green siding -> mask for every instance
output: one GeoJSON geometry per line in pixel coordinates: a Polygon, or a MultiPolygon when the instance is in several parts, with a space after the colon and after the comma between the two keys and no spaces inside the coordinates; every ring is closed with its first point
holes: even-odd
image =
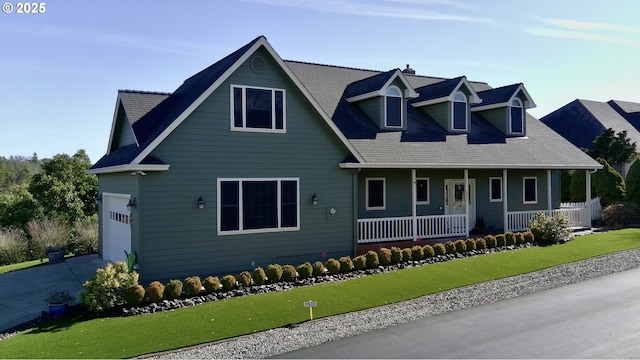
{"type": "Polygon", "coordinates": [[[110,150],[114,150],[125,145],[134,144],[136,141],[122,105],[120,105],[118,113],[118,117],[116,121],[116,125],[114,131],[114,139],[113,143],[115,147],[110,150]]]}
{"type": "Polygon", "coordinates": [[[452,103],[448,102],[441,103],[422,107],[420,108],[424,111],[441,126],[448,131],[450,131],[451,113],[451,104],[452,103]]]}
{"type": "Polygon", "coordinates": [[[507,107],[501,107],[503,108],[498,108],[484,111],[480,111],[479,114],[497,128],[504,134],[508,134],[508,116],[507,107]]]}

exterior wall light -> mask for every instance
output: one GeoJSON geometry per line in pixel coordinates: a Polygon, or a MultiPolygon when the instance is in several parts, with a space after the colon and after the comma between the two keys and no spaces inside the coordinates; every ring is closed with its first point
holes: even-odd
{"type": "Polygon", "coordinates": [[[313,194],[311,200],[313,205],[317,205],[318,203],[318,196],[315,194],[313,194]]]}
{"type": "Polygon", "coordinates": [[[101,194],[97,194],[95,198],[95,202],[97,205],[102,202],[102,196],[101,194]]]}
{"type": "Polygon", "coordinates": [[[136,203],[135,198],[130,198],[126,206],[129,212],[132,208],[136,207],[136,203]]]}
{"type": "Polygon", "coordinates": [[[203,196],[200,196],[197,201],[198,207],[200,209],[204,209],[205,203],[205,202],[202,197],[203,196]]]}

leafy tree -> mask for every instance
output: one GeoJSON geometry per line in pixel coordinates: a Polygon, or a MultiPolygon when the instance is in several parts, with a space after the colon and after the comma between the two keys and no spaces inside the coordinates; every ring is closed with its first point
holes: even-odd
{"type": "Polygon", "coordinates": [[[582,170],[572,171],[570,182],[570,202],[581,202],[586,201],[586,172],[582,170]]]}
{"type": "Polygon", "coordinates": [[[626,130],[615,134],[613,129],[609,128],[595,138],[593,142],[594,148],[587,153],[595,159],[600,158],[604,159],[608,163],[612,165],[619,165],[632,160],[636,155],[636,143],[631,141],[628,137],[626,130]]]}
{"type": "Polygon", "coordinates": [[[562,170],[561,173],[561,201],[563,202],[567,202],[571,201],[570,191],[571,179],[571,171],[567,170],[562,170]]]}
{"type": "Polygon", "coordinates": [[[91,165],[89,158],[84,150],[79,150],[72,156],[61,154],[56,155],[51,159],[45,159],[41,161],[42,172],[33,176],[29,186],[29,191],[41,206],[46,217],[60,217],[72,224],[96,213],[95,198],[97,194],[97,176],[84,173],[91,165]]]}
{"type": "Polygon", "coordinates": [[[6,192],[14,185],[18,185],[28,183],[33,175],[40,172],[40,165],[35,152],[32,158],[28,158],[21,156],[10,156],[8,159],[0,156],[0,192],[6,192]]]}
{"type": "Polygon", "coordinates": [[[611,167],[607,161],[599,157],[597,161],[604,165],[604,168],[599,170],[592,175],[592,183],[593,193],[601,198],[603,206],[623,201],[625,197],[625,183],[623,178],[616,170],[611,167]]]}
{"type": "Polygon", "coordinates": [[[28,191],[26,183],[21,185],[14,185],[6,192],[0,194],[0,228],[18,228],[26,230],[26,224],[30,221],[40,217],[40,209],[37,202],[28,191]]]}
{"type": "Polygon", "coordinates": [[[626,183],[626,195],[628,201],[637,205],[640,205],[640,159],[637,159],[630,168],[627,174],[626,183]]]}

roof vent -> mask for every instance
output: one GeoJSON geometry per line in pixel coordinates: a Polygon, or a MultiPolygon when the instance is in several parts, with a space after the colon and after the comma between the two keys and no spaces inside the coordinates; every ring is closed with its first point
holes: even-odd
{"type": "Polygon", "coordinates": [[[411,75],[415,75],[416,74],[415,70],[411,68],[409,64],[407,64],[405,69],[401,71],[403,72],[402,73],[411,75]]]}
{"type": "Polygon", "coordinates": [[[262,56],[256,55],[250,61],[250,66],[253,71],[257,73],[263,73],[266,68],[266,62],[264,58],[262,56]]]}

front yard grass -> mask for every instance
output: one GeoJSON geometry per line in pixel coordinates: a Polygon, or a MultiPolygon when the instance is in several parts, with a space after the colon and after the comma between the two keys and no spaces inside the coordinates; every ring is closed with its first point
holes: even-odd
{"type": "Polygon", "coordinates": [[[65,318],[37,327],[0,342],[0,352],[3,358],[124,358],[196,345],[306,321],[309,316],[308,309],[303,307],[303,301],[314,300],[319,304],[314,310],[314,319],[355,311],[406,300],[454,288],[535,271],[562,264],[640,247],[640,229],[625,229],[579,237],[567,244],[503,252],[487,256],[472,257],[334,283],[294,289],[290,291],[264,294],[207,303],[174,311],[122,318],[101,318],[97,319],[65,318]]]}

